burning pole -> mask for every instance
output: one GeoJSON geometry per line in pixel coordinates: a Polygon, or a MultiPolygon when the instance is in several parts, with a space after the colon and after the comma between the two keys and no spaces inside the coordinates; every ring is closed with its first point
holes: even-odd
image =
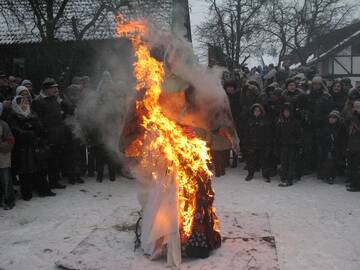
{"type": "Polygon", "coordinates": [[[137,81],[136,88],[139,97],[136,103],[136,112],[141,128],[141,134],[127,147],[126,154],[139,159],[139,166],[146,180],[146,195],[144,201],[142,213],[141,245],[145,252],[152,259],[158,258],[166,248],[168,264],[179,268],[182,255],[193,257],[207,257],[210,251],[221,246],[221,238],[219,232],[219,223],[213,207],[214,193],[211,184],[212,174],[208,167],[210,160],[209,150],[206,142],[185,130],[183,126],[168,117],[163,111],[160,100],[165,76],[164,64],[151,55],[151,48],[148,42],[150,31],[146,22],[142,21],[125,22],[122,16],[118,16],[117,35],[131,40],[136,58],[134,65],[134,75],[137,81]]]}

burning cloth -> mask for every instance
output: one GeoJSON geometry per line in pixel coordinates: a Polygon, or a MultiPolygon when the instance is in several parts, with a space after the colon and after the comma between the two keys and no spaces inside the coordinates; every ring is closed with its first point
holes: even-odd
{"type": "MultiPolygon", "coordinates": [[[[136,87],[137,95],[136,104],[133,111],[129,113],[131,118],[124,129],[123,136],[125,143],[125,154],[138,160],[138,177],[140,185],[139,200],[142,206],[141,246],[144,251],[152,260],[166,254],[168,265],[179,268],[182,256],[206,258],[210,251],[220,247],[221,241],[219,230],[219,222],[213,206],[214,198],[214,192],[211,184],[212,174],[209,169],[210,157],[207,138],[214,125],[235,145],[238,145],[238,140],[233,128],[231,119],[222,119],[222,125],[205,120],[215,113],[211,102],[206,102],[207,110],[202,110],[196,100],[196,93],[202,88],[198,86],[199,81],[191,78],[195,71],[189,72],[180,68],[187,65],[193,66],[186,57],[186,49],[181,51],[177,45],[168,38],[165,42],[166,59],[159,60],[152,55],[150,37],[154,37],[147,24],[141,21],[133,22],[126,22],[119,16],[117,31],[118,36],[127,37],[132,41],[136,58],[134,65],[134,75],[137,81],[136,87]]],[[[228,104],[224,101],[222,106],[217,106],[217,110],[228,110],[228,104]]],[[[221,88],[220,84],[215,86],[221,88]]]]}

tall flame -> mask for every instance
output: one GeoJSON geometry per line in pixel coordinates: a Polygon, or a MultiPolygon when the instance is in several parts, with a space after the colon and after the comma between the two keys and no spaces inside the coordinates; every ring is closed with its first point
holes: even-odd
{"type": "MultiPolygon", "coordinates": [[[[211,181],[212,172],[207,168],[210,161],[209,150],[205,141],[195,137],[188,136],[178,124],[166,116],[162,111],[159,100],[162,89],[161,87],[164,79],[164,69],[163,64],[151,56],[150,47],[141,40],[149,34],[149,30],[146,23],[140,21],[124,22],[123,18],[119,15],[117,26],[117,35],[123,37],[128,37],[132,42],[135,52],[136,60],[134,64],[134,74],[137,80],[136,91],[144,91],[144,96],[142,100],[137,102],[137,112],[141,117],[141,124],[145,132],[143,136],[132,144],[133,149],[131,151],[137,155],[141,160],[141,166],[145,168],[156,168],[154,156],[160,157],[166,160],[167,168],[167,173],[171,172],[175,174],[179,188],[178,193],[179,204],[180,228],[182,235],[189,237],[191,233],[196,209],[196,195],[198,187],[198,181],[211,181]]],[[[156,181],[159,172],[155,171],[151,173],[156,181]]]]}

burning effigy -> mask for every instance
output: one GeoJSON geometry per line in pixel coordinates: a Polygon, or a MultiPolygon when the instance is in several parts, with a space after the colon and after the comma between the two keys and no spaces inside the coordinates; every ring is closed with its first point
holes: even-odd
{"type": "MultiPolygon", "coordinates": [[[[145,21],[124,21],[123,17],[119,16],[117,24],[117,36],[129,38],[132,43],[136,60],[134,64],[134,75],[136,79],[136,104],[129,124],[123,129],[126,139],[125,156],[135,158],[138,162],[139,200],[142,207],[141,238],[141,247],[151,260],[166,255],[168,265],[179,268],[182,256],[204,258],[209,256],[210,251],[221,247],[220,225],[213,206],[215,192],[212,187],[212,173],[209,167],[211,160],[207,137],[208,130],[216,128],[234,144],[238,146],[238,140],[233,128],[231,119],[222,119],[214,122],[215,116],[208,122],[209,114],[215,114],[211,102],[219,102],[218,98],[207,100],[208,111],[199,109],[195,101],[198,89],[196,80],[191,79],[191,71],[181,71],[182,63],[191,61],[187,56],[186,49],[176,46],[177,42],[165,35],[161,36],[162,51],[163,59],[155,56],[154,49],[159,44],[155,44],[152,30],[145,21]]],[[[228,110],[228,105],[224,94],[223,107],[217,106],[219,111],[228,110]]]]}

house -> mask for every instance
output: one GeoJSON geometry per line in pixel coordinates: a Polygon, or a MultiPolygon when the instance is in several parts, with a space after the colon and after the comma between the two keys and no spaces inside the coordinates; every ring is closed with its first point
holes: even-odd
{"type": "MultiPolygon", "coordinates": [[[[301,53],[306,57],[306,66],[315,66],[320,74],[325,78],[332,79],[338,79],[346,77],[350,78],[352,80],[353,84],[360,83],[360,22],[356,22],[345,27],[331,32],[320,37],[308,46],[302,49],[301,53]]],[[[291,63],[296,63],[293,59],[291,63]]]]}
{"type": "MultiPolygon", "coordinates": [[[[36,25],[37,21],[29,1],[5,1],[0,7],[0,69],[10,74],[33,80],[36,86],[40,85],[44,77],[49,76],[57,77],[61,75],[70,77],[77,74],[84,74],[89,75],[93,78],[101,74],[103,70],[110,70],[115,77],[118,69],[125,63],[131,67],[132,60],[131,45],[127,39],[116,38],[116,12],[110,8],[103,9],[95,22],[91,23],[102,1],[96,0],[69,0],[59,22],[56,27],[54,41],[50,46],[44,40],[36,25]],[[76,34],[74,24],[75,22],[80,31],[89,23],[89,28],[80,39],[76,34]]],[[[173,22],[174,10],[174,2],[188,2],[181,0],[161,0],[161,9],[145,0],[127,0],[124,5],[115,9],[127,18],[147,16],[165,29],[170,30],[173,22]]],[[[56,13],[60,7],[55,7],[56,13]]]]}

